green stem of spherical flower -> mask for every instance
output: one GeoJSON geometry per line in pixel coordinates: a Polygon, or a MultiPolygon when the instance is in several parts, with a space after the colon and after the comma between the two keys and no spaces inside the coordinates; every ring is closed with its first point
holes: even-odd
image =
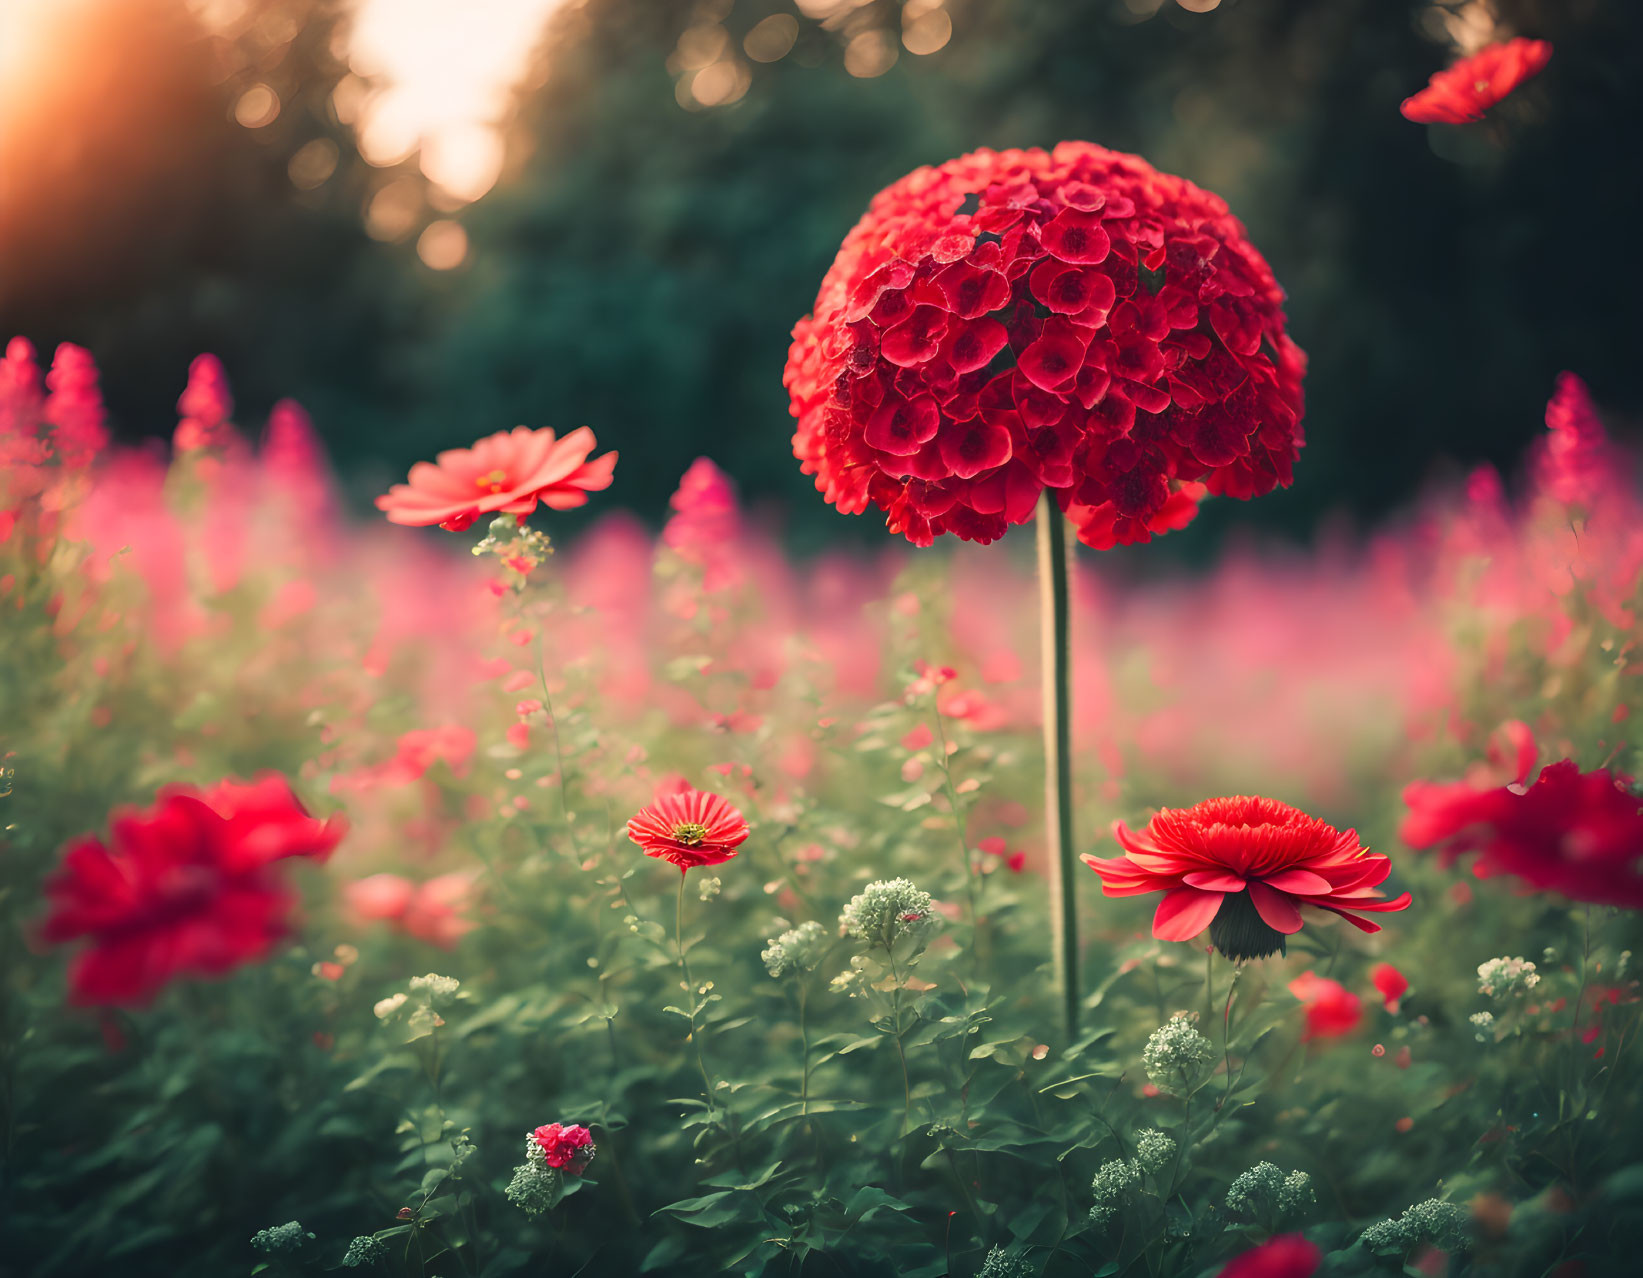
{"type": "Polygon", "coordinates": [[[943,716],[938,704],[932,706],[944,786],[952,813],[960,845],[965,871],[967,897],[972,938],[976,937],[979,923],[975,868],[967,837],[963,813],[952,777],[943,716]]]}
{"type": "Polygon", "coordinates": [[[902,984],[894,954],[893,941],[887,948],[887,954],[893,977],[892,1004],[894,1019],[894,1037],[904,1085],[904,1121],[901,1134],[905,1137],[911,1126],[910,1080],[902,1037],[901,1012],[901,1002],[902,984]]]}
{"type": "Polygon", "coordinates": [[[798,995],[799,1011],[799,1026],[801,1034],[802,1067],[801,1080],[801,1116],[808,1117],[808,1094],[810,1071],[807,1019],[807,993],[804,975],[801,971],[798,995]]]}
{"type": "Polygon", "coordinates": [[[1038,557],[1041,603],[1041,637],[1046,785],[1046,845],[1050,860],[1052,929],[1056,982],[1062,996],[1065,1029],[1070,1039],[1077,1035],[1080,1000],[1078,924],[1076,899],[1070,728],[1070,696],[1069,581],[1066,522],[1059,506],[1048,492],[1040,497],[1037,518],[1038,557]]]}

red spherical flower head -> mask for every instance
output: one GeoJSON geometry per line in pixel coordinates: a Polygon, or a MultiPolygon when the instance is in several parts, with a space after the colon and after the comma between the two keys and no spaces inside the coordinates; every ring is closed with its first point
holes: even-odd
{"type": "Polygon", "coordinates": [[[152,809],[120,811],[112,820],[108,842],[86,837],[67,848],[60,870],[45,885],[52,907],[41,933],[53,945],[85,937],[91,942],[70,968],[71,1000],[79,1004],[144,1005],[168,982],[179,977],[210,978],[265,957],[287,929],[295,898],[274,867],[276,862],[295,856],[323,862],[346,829],[339,817],[323,822],[307,814],[282,778],[270,774],[250,784],[228,781],[206,791],[180,786],[161,791],[152,809]]]}
{"type": "Polygon", "coordinates": [[[1219,1272],[1216,1278],[1312,1278],[1322,1262],[1322,1253],[1319,1247],[1298,1233],[1278,1236],[1236,1257],[1219,1272]]]}
{"type": "Polygon", "coordinates": [[[1547,765],[1532,785],[1514,784],[1484,790],[1467,783],[1413,782],[1403,796],[1410,810],[1399,835],[1413,849],[1437,848],[1446,865],[1463,855],[1477,853],[1474,872],[1481,879],[1503,874],[1517,877],[1528,891],[1553,891],[1573,900],[1630,909],[1643,909],[1643,800],[1631,787],[1631,779],[1602,768],[1583,774],[1571,759],[1547,765]]]}
{"type": "Polygon", "coordinates": [[[560,439],[550,427],[534,430],[522,426],[481,439],[471,448],[442,451],[433,463],[421,462],[410,468],[408,483],[395,485],[375,502],[393,523],[414,526],[436,525],[456,532],[468,528],[483,514],[515,514],[521,524],[540,505],[557,511],[585,505],[588,493],[609,488],[618,454],[612,451],[589,462],[588,457],[597,444],[591,429],[581,426],[560,439]]]}
{"type": "Polygon", "coordinates": [[[1401,115],[1414,122],[1459,124],[1483,119],[1485,113],[1511,93],[1519,85],[1545,68],[1553,52],[1549,42],[1524,38],[1517,38],[1487,47],[1431,77],[1428,87],[1402,102],[1401,115]]]}
{"type": "Polygon", "coordinates": [[[889,528],[924,546],[942,533],[987,543],[1032,516],[1041,491],[1050,490],[1086,543],[1099,548],[1140,541],[1189,521],[1205,492],[1248,498],[1288,484],[1301,443],[1303,353],[1286,337],[1282,290],[1221,199],[1130,155],[1067,141],[1052,150],[978,151],[934,168],[921,168],[882,191],[844,242],[809,315],[796,326],[784,379],[798,423],[793,451],[826,499],[845,513],[883,510],[889,528]]]}
{"type": "Polygon", "coordinates": [[[547,1165],[571,1175],[580,1176],[597,1151],[591,1133],[586,1127],[579,1125],[564,1126],[556,1122],[534,1129],[532,1136],[542,1150],[547,1165]]]}
{"type": "Polygon", "coordinates": [[[1286,952],[1287,936],[1302,929],[1301,905],[1333,911],[1366,933],[1379,931],[1379,925],[1357,914],[1403,910],[1412,902],[1409,893],[1387,900],[1377,888],[1390,873],[1390,860],[1363,849],[1354,830],[1343,832],[1284,803],[1266,798],[1241,796],[1206,800],[1186,810],[1162,809],[1139,835],[1117,822],[1113,832],[1127,855],[1106,861],[1086,854],[1082,859],[1100,875],[1107,897],[1164,892],[1154,918],[1153,935],[1161,940],[1187,941],[1208,927],[1213,945],[1227,958],[1238,961],[1286,952]]]}
{"type": "Polygon", "coordinates": [[[667,860],[685,872],[692,868],[719,864],[735,856],[737,849],[749,836],[749,827],[741,812],[720,795],[689,788],[661,795],[631,818],[627,827],[630,839],[644,849],[645,855],[667,860]]]}

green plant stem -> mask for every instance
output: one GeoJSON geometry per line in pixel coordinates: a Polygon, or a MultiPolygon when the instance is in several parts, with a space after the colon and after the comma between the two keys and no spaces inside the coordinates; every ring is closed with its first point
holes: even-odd
{"type": "Polygon", "coordinates": [[[966,888],[972,937],[978,936],[979,918],[975,869],[965,827],[964,817],[951,773],[943,716],[938,705],[932,705],[945,791],[947,795],[960,845],[966,876],[966,888]]]}
{"type": "Polygon", "coordinates": [[[901,980],[891,941],[886,951],[893,977],[892,1005],[894,1018],[894,1037],[904,1085],[904,1121],[901,1135],[905,1136],[911,1127],[910,1080],[902,1037],[901,1014],[901,980]]]}
{"type": "Polygon", "coordinates": [[[1218,1114],[1229,1101],[1234,1084],[1234,1080],[1230,1065],[1230,1012],[1237,984],[1243,969],[1242,962],[1235,964],[1223,1011],[1223,1034],[1224,1068],[1226,1076],[1226,1088],[1222,1098],[1215,1106],[1218,1114]]]}
{"type": "Polygon", "coordinates": [[[1046,844],[1050,858],[1052,931],[1056,982],[1062,996],[1065,1031],[1070,1039],[1077,1036],[1080,1004],[1078,923],[1075,878],[1070,728],[1069,582],[1065,518],[1055,500],[1047,493],[1041,496],[1037,514],[1038,562],[1040,585],[1046,800],[1046,844]]]}
{"type": "Polygon", "coordinates": [[[701,1031],[697,1024],[697,1007],[695,985],[690,971],[683,941],[683,920],[687,873],[682,869],[676,904],[675,934],[678,958],[687,994],[690,1030],[689,1036],[693,1046],[704,1086],[710,1115],[717,1107],[713,1084],[706,1065],[701,1040],[701,1031]]]}
{"type": "Polygon", "coordinates": [[[802,1066],[801,1083],[801,1117],[808,1117],[808,1095],[810,1071],[807,1019],[807,990],[801,973],[798,998],[799,1004],[799,1025],[801,1033],[802,1066]]]}

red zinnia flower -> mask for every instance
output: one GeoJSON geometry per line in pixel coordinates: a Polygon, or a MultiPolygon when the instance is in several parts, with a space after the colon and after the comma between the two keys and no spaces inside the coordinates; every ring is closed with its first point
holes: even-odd
{"type": "Polygon", "coordinates": [[[1220,1271],[1217,1278],[1311,1278],[1321,1264],[1322,1253],[1318,1246],[1297,1233],[1277,1236],[1235,1258],[1220,1271]]]}
{"type": "Polygon", "coordinates": [[[1388,857],[1368,853],[1353,830],[1341,831],[1286,804],[1268,798],[1239,796],[1206,800],[1186,810],[1161,809],[1140,835],[1115,822],[1114,833],[1127,855],[1115,859],[1081,858],[1102,877],[1104,895],[1127,896],[1163,891],[1154,919],[1153,935],[1161,940],[1186,941],[1208,927],[1213,945],[1226,957],[1235,961],[1286,952],[1286,936],[1302,929],[1302,904],[1335,912],[1360,929],[1372,933],[1380,927],[1357,913],[1405,910],[1412,900],[1408,892],[1388,901],[1377,889],[1391,871],[1388,857]]]}
{"type": "Polygon", "coordinates": [[[324,861],[346,828],[339,817],[321,821],[307,814],[281,777],[269,774],[251,783],[226,781],[204,792],[183,785],[162,790],[151,810],[118,812],[111,821],[109,843],[88,836],[67,848],[60,871],[45,884],[54,909],[43,926],[44,940],[56,944],[87,936],[92,945],[75,959],[70,971],[71,999],[80,1004],[143,1005],[173,978],[219,976],[237,966],[264,958],[286,930],[294,899],[273,864],[290,856],[324,861]]]}
{"type": "Polygon", "coordinates": [[[1040,493],[1049,488],[1090,546],[1125,545],[1188,522],[1204,492],[1248,498],[1288,484],[1300,445],[1304,356],[1285,334],[1282,290],[1222,200],[1135,157],[1081,142],[1064,142],[1053,150],[978,151],[934,168],[921,168],[882,191],[847,238],[822,284],[812,314],[796,326],[784,379],[798,423],[793,451],[827,500],[846,513],[883,509],[890,529],[923,546],[943,532],[987,543],[1032,516],[1040,493]]]}
{"type": "Polygon", "coordinates": [[[1301,1041],[1324,1037],[1337,1037],[1347,1035],[1358,1026],[1362,1018],[1362,1004],[1359,997],[1334,980],[1317,976],[1314,971],[1309,970],[1289,983],[1288,989],[1304,1006],[1306,1025],[1301,1041]]]}
{"type": "Polygon", "coordinates": [[[590,1130],[580,1125],[564,1126],[556,1122],[534,1129],[532,1136],[542,1150],[548,1167],[564,1170],[567,1174],[580,1176],[596,1151],[590,1130]]]}
{"type": "Polygon", "coordinates": [[[737,847],[749,836],[749,827],[741,812],[720,795],[688,788],[658,796],[653,803],[643,808],[630,819],[627,827],[630,839],[642,847],[646,855],[670,861],[684,872],[691,868],[720,864],[735,856],[737,847]]]}
{"type": "Polygon", "coordinates": [[[516,515],[521,524],[540,504],[556,511],[585,505],[588,493],[609,487],[618,454],[614,451],[588,462],[587,457],[597,445],[592,430],[582,426],[559,440],[551,428],[533,430],[522,426],[481,439],[471,448],[442,451],[433,463],[419,462],[410,469],[408,483],[395,485],[375,502],[392,523],[414,526],[436,525],[456,532],[471,526],[482,514],[507,513],[516,515]]]}
{"type": "Polygon", "coordinates": [[[1374,966],[1370,972],[1371,981],[1382,997],[1385,1008],[1388,1012],[1396,1014],[1401,1004],[1401,999],[1409,987],[1409,981],[1396,967],[1389,963],[1383,962],[1374,966]]]}
{"type": "Polygon", "coordinates": [[[1523,38],[1517,38],[1487,47],[1431,77],[1428,87],[1404,101],[1400,113],[1411,121],[1425,123],[1463,123],[1481,120],[1486,112],[1510,94],[1518,85],[1542,71],[1553,53],[1550,42],[1523,38]]]}
{"type": "Polygon", "coordinates": [[[1630,779],[1601,768],[1585,774],[1569,759],[1545,766],[1532,786],[1518,784],[1486,789],[1463,783],[1416,782],[1405,788],[1404,799],[1410,810],[1399,835],[1413,849],[1438,848],[1446,865],[1464,854],[1478,853],[1473,872],[1482,879],[1505,873],[1519,878],[1529,891],[1554,891],[1570,899],[1631,909],[1643,909],[1643,800],[1630,789],[1630,779]]]}

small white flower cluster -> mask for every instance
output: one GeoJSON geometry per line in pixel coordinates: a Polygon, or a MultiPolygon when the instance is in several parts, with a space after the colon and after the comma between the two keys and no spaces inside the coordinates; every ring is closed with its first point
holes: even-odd
{"type": "Polygon", "coordinates": [[[1425,1242],[1444,1250],[1452,1251],[1465,1244],[1467,1215],[1464,1209],[1457,1204],[1436,1199],[1430,1199],[1409,1208],[1397,1219],[1384,1221],[1365,1229],[1359,1240],[1369,1250],[1382,1253],[1408,1254],[1418,1243],[1425,1242]]]}
{"type": "Polygon", "coordinates": [[[422,996],[430,1007],[441,1007],[446,1005],[455,998],[461,982],[455,978],[430,973],[424,976],[410,978],[409,987],[410,993],[414,996],[422,996]]]}
{"type": "Polygon", "coordinates": [[[1089,1212],[1090,1222],[1097,1225],[1105,1224],[1118,1210],[1129,1191],[1139,1184],[1143,1172],[1134,1159],[1117,1159],[1102,1164],[1092,1181],[1091,1190],[1095,1201],[1089,1212]]]}
{"type": "Polygon", "coordinates": [[[1143,1051],[1143,1062],[1148,1078],[1162,1090],[1178,1094],[1189,1091],[1201,1078],[1214,1056],[1213,1045],[1196,1028],[1191,1017],[1185,1013],[1178,1013],[1151,1035],[1143,1051]]]}
{"type": "Polygon", "coordinates": [[[1144,1172],[1156,1174],[1169,1164],[1176,1151],[1176,1144],[1174,1140],[1160,1131],[1148,1129],[1137,1133],[1135,1161],[1144,1172]]]}
{"type": "Polygon", "coordinates": [[[842,932],[853,938],[888,947],[904,935],[934,923],[933,902],[929,893],[918,888],[906,877],[870,883],[844,907],[839,920],[842,932]]]}
{"type": "Polygon", "coordinates": [[[250,1240],[252,1246],[260,1251],[271,1254],[291,1253],[316,1236],[311,1232],[306,1232],[299,1222],[293,1220],[284,1224],[260,1230],[250,1240]]]}
{"type": "Polygon", "coordinates": [[[700,879],[698,890],[699,899],[705,902],[715,899],[720,893],[722,889],[722,882],[720,878],[714,876],[700,879]]]}
{"type": "Polygon", "coordinates": [[[1469,1018],[1472,1025],[1476,1028],[1475,1038],[1479,1043],[1489,1041],[1489,1032],[1493,1029],[1495,1019],[1493,1013],[1486,1010],[1472,1014],[1469,1018]]]}
{"type": "Polygon", "coordinates": [[[1501,957],[1488,960],[1477,968],[1480,994],[1500,999],[1526,993],[1541,981],[1534,962],[1517,957],[1501,957]]]}
{"type": "Polygon", "coordinates": [[[388,1254],[387,1246],[382,1240],[373,1235],[362,1235],[356,1237],[350,1242],[341,1262],[342,1267],[347,1268],[363,1267],[386,1259],[388,1254]]]}
{"type": "Polygon", "coordinates": [[[761,956],[771,976],[778,977],[789,971],[806,972],[813,970],[822,959],[828,947],[830,939],[823,925],[814,921],[807,921],[794,928],[786,931],[769,941],[761,956]]]}
{"type": "Polygon", "coordinates": [[[989,1252],[977,1274],[977,1278],[1035,1278],[1036,1271],[1031,1263],[1025,1256],[1012,1254],[995,1245],[989,1252]]]}
{"type": "Polygon", "coordinates": [[[514,1175],[505,1190],[505,1196],[529,1216],[537,1216],[556,1206],[563,1196],[564,1182],[561,1172],[547,1165],[545,1153],[533,1136],[526,1135],[526,1162],[515,1169],[514,1175]]]}
{"type": "Polygon", "coordinates": [[[1257,1215],[1275,1213],[1282,1218],[1316,1201],[1315,1193],[1311,1186],[1309,1173],[1299,1171],[1285,1173],[1272,1162],[1262,1161],[1235,1178],[1229,1187],[1225,1202],[1228,1211],[1235,1214],[1246,1213],[1257,1215]]]}

